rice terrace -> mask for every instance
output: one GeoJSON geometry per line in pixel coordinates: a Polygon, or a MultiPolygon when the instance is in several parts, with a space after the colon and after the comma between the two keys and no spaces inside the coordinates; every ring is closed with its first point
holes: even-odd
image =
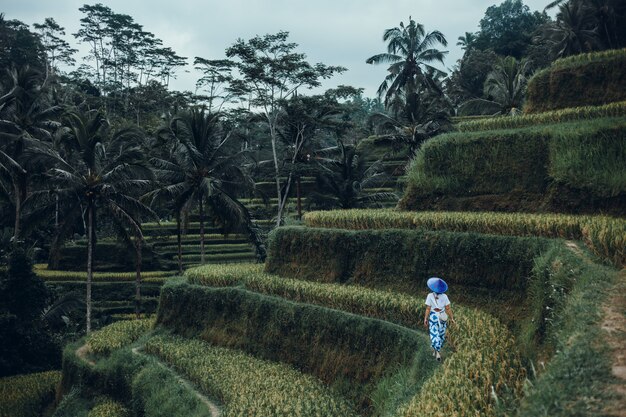
{"type": "Polygon", "coordinates": [[[0,11],[0,417],[509,417],[626,417],[626,2],[622,0],[452,0],[334,1],[105,1],[93,4],[63,0],[52,2],[5,2],[0,11]]]}

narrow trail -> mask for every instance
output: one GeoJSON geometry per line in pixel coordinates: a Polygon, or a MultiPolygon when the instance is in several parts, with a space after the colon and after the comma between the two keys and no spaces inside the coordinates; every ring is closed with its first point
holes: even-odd
{"type": "MultiPolygon", "coordinates": [[[[221,412],[218,406],[207,397],[203,394],[198,391],[190,382],[181,376],[174,370],[160,361],[157,360],[156,363],[161,367],[171,372],[175,375],[177,379],[184,387],[190,391],[208,408],[210,412],[212,417],[221,417],[221,412]]],[[[132,353],[143,356],[148,356],[140,351],[138,347],[134,347],[136,348],[132,348],[132,353]]]]}
{"type": "Polygon", "coordinates": [[[89,346],[86,342],[85,344],[78,348],[75,353],[81,360],[85,362],[91,366],[95,366],[95,362],[91,360],[88,358],[89,350],[89,346]]]}
{"type": "Polygon", "coordinates": [[[606,305],[602,325],[602,329],[607,332],[607,343],[612,352],[612,375],[617,378],[618,383],[614,384],[613,388],[615,392],[620,398],[615,404],[606,410],[607,416],[616,417],[626,417],[626,410],[623,405],[626,404],[626,269],[621,269],[615,290],[606,305]]]}
{"type": "MultiPolygon", "coordinates": [[[[606,332],[607,335],[605,340],[611,351],[612,365],[612,373],[618,382],[611,386],[614,392],[617,396],[618,400],[611,403],[605,408],[604,412],[607,417],[626,417],[626,408],[622,405],[626,404],[626,268],[623,268],[619,273],[616,285],[615,285],[607,303],[604,304],[603,311],[603,319],[601,325],[602,330],[606,332]]],[[[593,263],[584,253],[576,243],[572,241],[567,241],[566,246],[586,262],[593,263]]]]}

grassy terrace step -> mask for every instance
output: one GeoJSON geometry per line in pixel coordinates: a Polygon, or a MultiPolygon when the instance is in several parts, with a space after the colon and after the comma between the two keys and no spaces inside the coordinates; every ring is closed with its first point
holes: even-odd
{"type": "Polygon", "coordinates": [[[61,379],[61,373],[58,371],[49,371],[44,372],[0,378],[0,416],[5,417],[28,417],[41,415],[45,408],[54,401],[55,389],[61,379]]]}
{"type": "Polygon", "coordinates": [[[145,352],[154,355],[190,380],[209,396],[220,400],[224,405],[223,415],[226,417],[235,416],[327,416],[348,417],[357,415],[347,402],[339,397],[313,377],[304,375],[285,365],[257,359],[243,353],[223,348],[211,346],[200,341],[164,336],[156,336],[146,341],[145,352]]]}
{"type": "MultiPolygon", "coordinates": [[[[226,254],[226,253],[249,252],[254,249],[252,245],[247,243],[243,243],[241,244],[205,244],[205,253],[210,254],[222,253],[226,254]]],[[[170,255],[175,255],[178,253],[178,249],[177,245],[164,245],[158,247],[158,253],[163,256],[170,255]]],[[[186,244],[181,246],[183,254],[199,254],[201,251],[201,244],[186,244]]]]}
{"type": "MultiPolygon", "coordinates": [[[[205,261],[208,263],[218,263],[222,261],[244,260],[248,260],[255,259],[256,255],[255,252],[247,251],[249,252],[233,253],[227,253],[214,255],[208,254],[205,255],[205,261]]],[[[183,254],[181,259],[185,262],[200,262],[201,258],[201,254],[183,254]]]]}
{"type": "Polygon", "coordinates": [[[171,282],[163,288],[156,323],[186,337],[199,337],[210,343],[225,347],[241,349],[259,358],[287,363],[332,385],[340,382],[346,391],[342,391],[362,407],[369,407],[368,394],[380,379],[397,366],[402,367],[410,366],[415,361],[424,368],[415,372],[427,372],[429,362],[424,361],[429,354],[426,335],[386,322],[358,316],[314,305],[293,303],[282,299],[254,293],[238,288],[213,288],[188,284],[184,282],[171,282]]]}
{"type": "MultiPolygon", "coordinates": [[[[417,384],[417,392],[403,391],[402,396],[406,402],[398,414],[396,408],[387,406],[376,409],[375,416],[379,414],[410,417],[444,415],[452,409],[458,410],[458,416],[472,415],[493,416],[495,398],[485,394],[494,388],[497,396],[511,390],[519,395],[525,376],[512,336],[506,327],[487,313],[455,304],[457,326],[449,327],[448,338],[455,351],[423,384],[417,384]],[[432,401],[432,391],[441,393],[438,401],[432,401]],[[469,374],[481,377],[468,378],[469,374]]],[[[261,267],[254,265],[237,265],[238,266],[202,267],[187,271],[186,275],[190,282],[210,286],[243,286],[248,289],[265,294],[282,297],[296,302],[316,304],[353,313],[386,320],[415,328],[421,325],[423,314],[423,297],[416,297],[353,286],[307,282],[276,276],[262,272],[261,267]]],[[[406,389],[399,380],[394,386],[385,385],[385,390],[406,389]]],[[[432,359],[421,365],[433,364],[432,359]]]]}
{"type": "Polygon", "coordinates": [[[447,133],[428,140],[419,150],[407,170],[407,188],[399,207],[412,210],[505,211],[593,213],[603,212],[624,215],[626,200],[626,117],[614,117],[510,129],[447,133]]]}
{"type": "MultiPolygon", "coordinates": [[[[76,281],[86,281],[88,273],[81,271],[48,270],[46,264],[34,264],[34,272],[45,281],[57,281],[61,282],[76,281]]],[[[93,272],[93,281],[104,282],[133,281],[136,279],[136,272],[93,272]]],[[[168,271],[141,271],[142,282],[153,282],[157,283],[162,282],[166,278],[173,275],[168,271]]]]}
{"type": "Polygon", "coordinates": [[[443,230],[459,232],[470,232],[529,237],[535,236],[581,240],[597,255],[610,261],[617,266],[626,265],[626,219],[603,216],[588,216],[556,214],[508,213],[485,212],[481,213],[463,212],[418,212],[387,210],[365,210],[324,211],[305,213],[304,223],[311,227],[318,227],[363,230],[368,229],[377,229],[400,228],[405,229],[424,228],[432,230],[443,230]]]}
{"type": "Polygon", "coordinates": [[[286,276],[319,281],[357,284],[375,287],[389,287],[411,293],[423,290],[426,276],[444,276],[448,284],[454,284],[519,291],[525,289],[534,264],[532,260],[552,244],[548,239],[485,235],[468,233],[397,229],[356,231],[337,229],[322,229],[299,227],[282,227],[273,231],[269,239],[266,271],[286,276]]]}
{"type": "MultiPolygon", "coordinates": [[[[212,234],[210,235],[205,235],[205,244],[215,244],[217,245],[222,244],[235,243],[239,244],[248,242],[248,239],[243,235],[236,234],[230,235],[212,234]]],[[[164,235],[166,236],[150,237],[146,237],[148,242],[156,247],[173,245],[177,244],[177,235],[164,235]]],[[[190,234],[186,235],[182,235],[181,238],[182,243],[187,244],[199,244],[200,238],[200,234],[190,234]]]]}

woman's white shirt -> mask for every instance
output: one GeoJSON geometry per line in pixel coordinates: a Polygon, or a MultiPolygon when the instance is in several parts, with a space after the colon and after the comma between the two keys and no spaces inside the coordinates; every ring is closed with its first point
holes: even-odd
{"type": "Polygon", "coordinates": [[[445,310],[445,306],[450,305],[450,302],[446,294],[439,294],[436,299],[434,293],[429,293],[425,301],[425,305],[430,306],[433,312],[435,308],[441,309],[443,311],[445,310]]]}

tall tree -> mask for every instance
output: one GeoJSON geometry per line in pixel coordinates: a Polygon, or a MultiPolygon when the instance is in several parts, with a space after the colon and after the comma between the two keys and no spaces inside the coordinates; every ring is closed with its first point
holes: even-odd
{"type": "Polygon", "coordinates": [[[162,199],[173,202],[177,220],[178,262],[179,270],[182,274],[181,227],[181,216],[183,211],[188,211],[193,205],[198,207],[200,224],[201,262],[205,260],[205,212],[207,208],[213,219],[223,223],[226,229],[233,227],[250,229],[251,222],[248,210],[237,200],[237,192],[252,187],[254,182],[245,174],[241,164],[244,152],[234,152],[229,146],[230,133],[223,130],[219,113],[206,113],[204,109],[192,109],[172,119],[160,132],[170,146],[165,158],[153,158],[153,163],[157,170],[157,177],[160,183],[159,188],[147,194],[147,198],[155,201],[162,199]]]}
{"type": "Polygon", "coordinates": [[[78,51],[71,47],[68,42],[61,37],[65,35],[65,30],[52,18],[46,18],[42,24],[35,23],[33,26],[39,33],[41,41],[47,55],[46,71],[53,74],[58,72],[58,64],[64,64],[70,66],[75,65],[75,60],[72,56],[78,51]]]}
{"type": "Polygon", "coordinates": [[[531,71],[529,61],[525,59],[519,61],[512,57],[506,57],[499,59],[493,70],[488,76],[485,83],[484,90],[485,98],[480,98],[469,100],[461,106],[461,112],[467,114],[515,115],[521,112],[522,107],[525,95],[526,87],[531,71]]]}
{"type": "Polygon", "coordinates": [[[318,208],[329,209],[337,208],[346,209],[379,206],[382,201],[397,200],[397,195],[389,192],[367,192],[366,188],[377,187],[389,177],[383,171],[382,164],[378,161],[369,165],[362,156],[358,155],[354,146],[344,144],[339,139],[336,146],[322,150],[316,159],[320,168],[320,173],[316,176],[317,188],[319,190],[310,195],[310,203],[318,208]]]}
{"type": "Polygon", "coordinates": [[[482,50],[491,49],[500,56],[512,56],[519,59],[525,55],[526,48],[531,44],[533,33],[543,24],[550,20],[545,12],[531,12],[529,7],[523,4],[522,0],[506,0],[500,4],[488,7],[480,23],[480,30],[477,35],[475,46],[482,50]]]}
{"type": "Polygon", "coordinates": [[[13,69],[10,73],[13,88],[0,98],[0,136],[3,140],[0,146],[0,170],[7,172],[12,181],[15,212],[14,239],[21,239],[21,219],[23,202],[28,196],[29,184],[32,177],[30,169],[34,167],[28,153],[36,153],[47,146],[46,142],[50,142],[54,131],[58,124],[55,119],[61,110],[59,106],[50,104],[45,82],[40,72],[27,66],[18,69],[13,69]]]}
{"type": "Polygon", "coordinates": [[[476,34],[471,32],[465,32],[464,36],[459,36],[458,38],[457,45],[462,47],[463,51],[468,51],[475,47],[474,46],[476,42],[476,34]]]}
{"type": "Polygon", "coordinates": [[[282,222],[285,205],[287,201],[281,177],[282,158],[279,154],[279,143],[278,125],[282,116],[281,102],[289,97],[299,89],[316,87],[321,84],[320,80],[329,78],[335,74],[343,72],[345,68],[334,66],[330,66],[320,63],[313,65],[308,62],[304,54],[295,52],[298,45],[294,43],[288,42],[288,32],[282,31],[275,34],[268,34],[264,36],[257,36],[247,41],[240,39],[233,45],[226,50],[227,57],[237,59],[236,66],[242,78],[234,80],[230,87],[247,95],[251,105],[261,112],[269,129],[278,203],[276,225],[279,226],[282,222]]]}
{"type": "Polygon", "coordinates": [[[446,74],[431,65],[431,63],[438,62],[442,64],[447,51],[441,51],[433,47],[439,44],[447,47],[447,41],[442,33],[437,31],[426,33],[423,25],[415,22],[410,16],[408,26],[401,22],[399,26],[385,30],[383,37],[383,41],[387,42],[387,52],[375,55],[367,59],[366,63],[371,64],[390,63],[387,76],[378,88],[379,97],[385,97],[385,106],[389,103],[393,96],[404,90],[407,94],[414,92],[421,86],[435,91],[442,92],[431,75],[446,74]]]}
{"type": "MultiPolygon", "coordinates": [[[[58,154],[54,155],[56,166],[50,170],[50,178],[57,186],[56,192],[64,203],[64,220],[59,229],[59,239],[71,229],[72,223],[85,212],[86,219],[87,245],[86,332],[91,332],[92,306],[91,300],[96,233],[95,221],[99,213],[112,219],[121,229],[126,230],[136,239],[138,253],[143,239],[140,220],[156,216],[151,210],[137,199],[138,195],[146,191],[154,176],[139,145],[142,139],[142,132],[135,128],[125,128],[112,132],[109,128],[108,123],[101,112],[92,111],[87,113],[75,112],[69,113],[64,120],[64,125],[60,134],[61,140],[68,149],[65,159],[58,154]]],[[[136,286],[140,285],[141,278],[139,268],[137,273],[136,286]]]]}

